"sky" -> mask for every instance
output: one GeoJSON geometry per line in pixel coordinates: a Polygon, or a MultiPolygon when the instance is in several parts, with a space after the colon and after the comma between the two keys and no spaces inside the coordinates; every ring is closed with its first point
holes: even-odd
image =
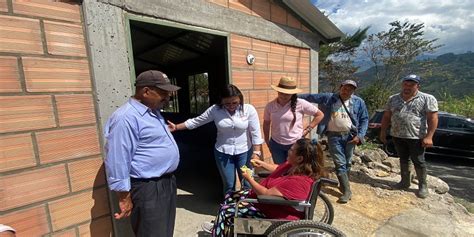
{"type": "Polygon", "coordinates": [[[411,23],[424,23],[425,39],[429,40],[437,38],[436,44],[443,44],[444,46],[438,49],[434,54],[438,55],[451,52],[456,54],[463,53],[470,51],[474,52],[474,0],[370,0],[311,0],[319,10],[325,13],[329,18],[343,33],[350,34],[354,33],[358,29],[370,26],[368,34],[376,33],[382,31],[388,31],[390,27],[389,23],[397,20],[403,22],[407,20],[411,23]]]}

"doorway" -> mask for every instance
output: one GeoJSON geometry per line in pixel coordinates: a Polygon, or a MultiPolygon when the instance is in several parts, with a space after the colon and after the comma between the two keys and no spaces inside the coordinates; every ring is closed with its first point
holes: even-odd
{"type": "MultiPolygon", "coordinates": [[[[228,43],[227,35],[200,31],[188,26],[159,22],[152,22],[133,19],[129,19],[134,72],[136,76],[146,70],[158,70],[164,72],[173,84],[180,86],[180,90],[173,95],[169,105],[161,111],[165,118],[175,123],[181,123],[204,112],[209,106],[217,102],[219,90],[229,83],[228,68],[228,43]]],[[[213,156],[213,152],[216,134],[216,129],[214,123],[210,123],[193,130],[178,131],[173,134],[180,150],[180,164],[176,173],[178,188],[195,194],[201,192],[200,187],[214,185],[215,194],[210,194],[220,199],[222,186],[213,156]]]]}

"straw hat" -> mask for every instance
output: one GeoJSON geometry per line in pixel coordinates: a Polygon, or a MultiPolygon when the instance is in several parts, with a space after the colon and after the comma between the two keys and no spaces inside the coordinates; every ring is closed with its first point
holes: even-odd
{"type": "Polygon", "coordinates": [[[271,85],[272,89],[285,94],[296,94],[302,92],[302,90],[297,88],[297,83],[295,79],[290,77],[281,77],[279,81],[279,84],[275,86],[276,85],[271,85]]]}

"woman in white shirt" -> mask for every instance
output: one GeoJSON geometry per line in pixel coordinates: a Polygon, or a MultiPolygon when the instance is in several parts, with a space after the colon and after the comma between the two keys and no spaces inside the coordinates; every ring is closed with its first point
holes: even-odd
{"type": "MultiPolygon", "coordinates": [[[[264,141],[261,136],[259,120],[256,109],[251,104],[244,104],[243,96],[240,90],[234,85],[227,85],[221,94],[220,103],[212,105],[203,113],[199,116],[178,124],[169,123],[169,127],[172,132],[179,130],[189,129],[193,129],[213,121],[217,128],[217,135],[214,153],[216,163],[224,185],[224,194],[235,189],[235,184],[236,180],[235,171],[237,170],[240,180],[242,180],[242,176],[240,168],[245,165],[251,167],[250,158],[258,158],[262,157],[262,144],[264,141]]],[[[244,186],[249,187],[248,183],[244,182],[244,186]]]]}

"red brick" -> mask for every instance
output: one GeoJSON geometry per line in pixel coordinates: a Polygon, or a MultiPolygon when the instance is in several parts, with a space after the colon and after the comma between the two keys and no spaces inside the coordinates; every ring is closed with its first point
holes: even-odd
{"type": "Polygon", "coordinates": [[[305,58],[309,58],[310,56],[310,50],[308,49],[300,49],[300,56],[305,58]]]}
{"type": "MultiPolygon", "coordinates": [[[[250,94],[250,103],[255,107],[258,109],[259,108],[264,108],[269,101],[268,99],[267,90],[253,90],[249,92],[250,94]]],[[[260,117],[260,120],[263,120],[263,118],[264,117],[260,117]]],[[[263,116],[263,114],[261,115],[263,116]]]]}
{"type": "Polygon", "coordinates": [[[13,0],[13,12],[22,14],[62,20],[76,22],[81,22],[80,10],[80,6],[78,4],[70,3],[53,2],[41,0],[31,0],[27,1],[23,0],[13,0]]]}
{"type": "Polygon", "coordinates": [[[288,23],[287,21],[288,26],[293,27],[291,28],[301,29],[301,22],[291,14],[288,14],[288,23]]]}
{"type": "Polygon", "coordinates": [[[40,160],[41,164],[46,163],[54,162],[93,155],[99,154],[100,152],[97,130],[96,127],[83,127],[85,128],[64,129],[37,133],[37,138],[40,160]]]}
{"type": "Polygon", "coordinates": [[[268,91],[268,95],[269,101],[271,101],[275,99],[276,97],[277,99],[278,94],[275,90],[271,89],[273,90],[268,91]]]}
{"type": "Polygon", "coordinates": [[[96,122],[93,100],[92,95],[88,94],[77,94],[75,95],[56,95],[55,97],[58,111],[59,123],[60,126],[65,126],[86,124],[90,124],[96,122]]]}
{"type": "Polygon", "coordinates": [[[17,58],[15,57],[0,57],[0,93],[3,92],[20,92],[22,91],[19,79],[19,73],[18,69],[17,58]]]}
{"type": "Polygon", "coordinates": [[[272,73],[272,77],[271,84],[274,85],[278,85],[279,81],[281,77],[287,76],[287,74],[285,73],[274,72],[272,73]]]}
{"type": "Polygon", "coordinates": [[[284,71],[287,72],[295,72],[297,71],[298,63],[298,59],[297,57],[289,56],[285,56],[284,59],[284,71]]]}
{"type": "Polygon", "coordinates": [[[219,5],[226,7],[228,7],[228,3],[227,0],[208,0],[209,2],[219,5]]]}
{"type": "Polygon", "coordinates": [[[18,169],[20,168],[31,167],[36,165],[36,163],[31,136],[28,132],[27,134],[21,134],[8,136],[4,136],[0,137],[0,172],[18,169]]]}
{"type": "Polygon", "coordinates": [[[252,3],[252,15],[258,16],[263,18],[269,20],[271,19],[270,8],[270,2],[267,0],[253,0],[252,3]]]}
{"type": "Polygon", "coordinates": [[[298,72],[303,73],[309,73],[310,71],[310,63],[309,58],[301,58],[300,56],[299,61],[298,72]]]}
{"type": "Polygon", "coordinates": [[[253,89],[253,79],[254,81],[253,75],[253,71],[244,71],[232,70],[232,84],[236,85],[239,89],[243,90],[244,89],[253,89]]]}
{"type": "Polygon", "coordinates": [[[0,178],[0,187],[3,187],[0,191],[0,204],[0,211],[4,211],[16,207],[22,206],[33,203],[46,200],[55,197],[63,195],[69,192],[67,177],[64,164],[38,169],[32,171],[16,174],[4,176],[0,178]]]}
{"type": "Polygon", "coordinates": [[[276,4],[271,4],[271,21],[279,24],[286,25],[287,25],[287,13],[285,9],[276,4]]]}
{"type": "Polygon", "coordinates": [[[286,49],[286,55],[294,56],[299,57],[300,55],[300,49],[298,48],[287,46],[286,49]]]}
{"type": "Polygon", "coordinates": [[[45,32],[46,40],[48,48],[48,53],[54,55],[80,56],[83,57],[87,56],[86,53],[85,43],[83,34],[83,30],[81,25],[44,21],[45,32]]]}
{"type": "Polygon", "coordinates": [[[235,48],[233,47],[231,50],[231,64],[232,68],[242,68],[249,69],[253,67],[247,63],[246,58],[249,52],[250,53],[252,52],[250,51],[245,49],[235,48]]]}
{"type": "Polygon", "coordinates": [[[230,45],[232,47],[234,47],[246,49],[250,50],[252,47],[251,40],[252,39],[247,37],[234,34],[231,34],[230,45]]]}
{"type": "Polygon", "coordinates": [[[249,90],[241,90],[241,91],[243,95],[244,103],[249,103],[250,99],[249,94],[249,90]]]}
{"type": "Polygon", "coordinates": [[[254,88],[257,89],[269,89],[271,84],[272,79],[271,72],[254,71],[254,88]]]}
{"type": "Polygon", "coordinates": [[[32,92],[47,92],[70,91],[91,91],[91,80],[89,72],[88,60],[73,60],[55,59],[35,58],[25,57],[23,60],[23,64],[25,75],[27,91],[32,92]]]}
{"type": "Polygon", "coordinates": [[[56,127],[52,105],[51,96],[47,95],[39,95],[37,96],[0,96],[0,132],[24,131],[27,130],[56,127]]]}
{"type": "Polygon", "coordinates": [[[40,29],[39,20],[29,19],[24,18],[0,15],[0,52],[22,53],[43,54],[43,48],[40,29]]]}
{"type": "Polygon", "coordinates": [[[50,232],[49,229],[45,207],[42,205],[34,207],[24,210],[22,210],[3,215],[4,214],[0,215],[0,223],[8,225],[13,227],[16,231],[16,237],[23,237],[42,236],[50,232]]]}
{"type": "Polygon", "coordinates": [[[256,39],[252,39],[252,49],[256,51],[270,52],[270,42],[266,41],[264,41],[256,39]]]}
{"type": "Polygon", "coordinates": [[[309,73],[299,73],[298,80],[299,86],[300,88],[308,90],[307,92],[309,92],[310,82],[310,77],[309,73]]]}
{"type": "Polygon", "coordinates": [[[113,232],[111,219],[110,215],[106,217],[102,217],[94,220],[90,223],[84,225],[80,225],[79,228],[79,236],[87,236],[108,237],[113,236],[113,232]]]}
{"type": "Polygon", "coordinates": [[[7,0],[0,0],[0,11],[3,12],[8,12],[8,9],[7,0]]]}
{"type": "Polygon", "coordinates": [[[229,0],[228,2],[230,10],[231,9],[237,10],[243,12],[247,14],[251,14],[251,0],[229,0]]]}
{"type": "Polygon", "coordinates": [[[76,237],[76,230],[74,229],[68,229],[70,230],[62,231],[58,232],[51,235],[51,237],[76,237]]]}
{"type": "Polygon", "coordinates": [[[96,217],[105,215],[109,213],[108,199],[108,195],[105,188],[101,188],[88,192],[78,194],[48,203],[51,217],[51,221],[53,228],[53,232],[73,225],[90,220],[96,217]]]}
{"type": "Polygon", "coordinates": [[[313,32],[303,24],[302,25],[301,29],[306,32],[313,32]]]}
{"type": "Polygon", "coordinates": [[[271,43],[270,45],[271,51],[272,53],[281,54],[285,54],[286,52],[286,47],[283,45],[275,43],[271,43]]]}
{"type": "Polygon", "coordinates": [[[265,52],[260,52],[256,51],[252,53],[254,54],[255,60],[254,65],[255,69],[260,70],[266,70],[267,68],[268,61],[267,58],[267,53],[265,52]]]}
{"type": "Polygon", "coordinates": [[[283,63],[284,56],[281,54],[268,53],[268,70],[277,71],[283,71],[283,67],[284,61],[283,63]]]}
{"type": "Polygon", "coordinates": [[[90,159],[73,162],[68,164],[68,168],[73,193],[74,192],[94,187],[97,187],[105,184],[105,175],[103,163],[101,156],[96,158],[90,159]]]}

